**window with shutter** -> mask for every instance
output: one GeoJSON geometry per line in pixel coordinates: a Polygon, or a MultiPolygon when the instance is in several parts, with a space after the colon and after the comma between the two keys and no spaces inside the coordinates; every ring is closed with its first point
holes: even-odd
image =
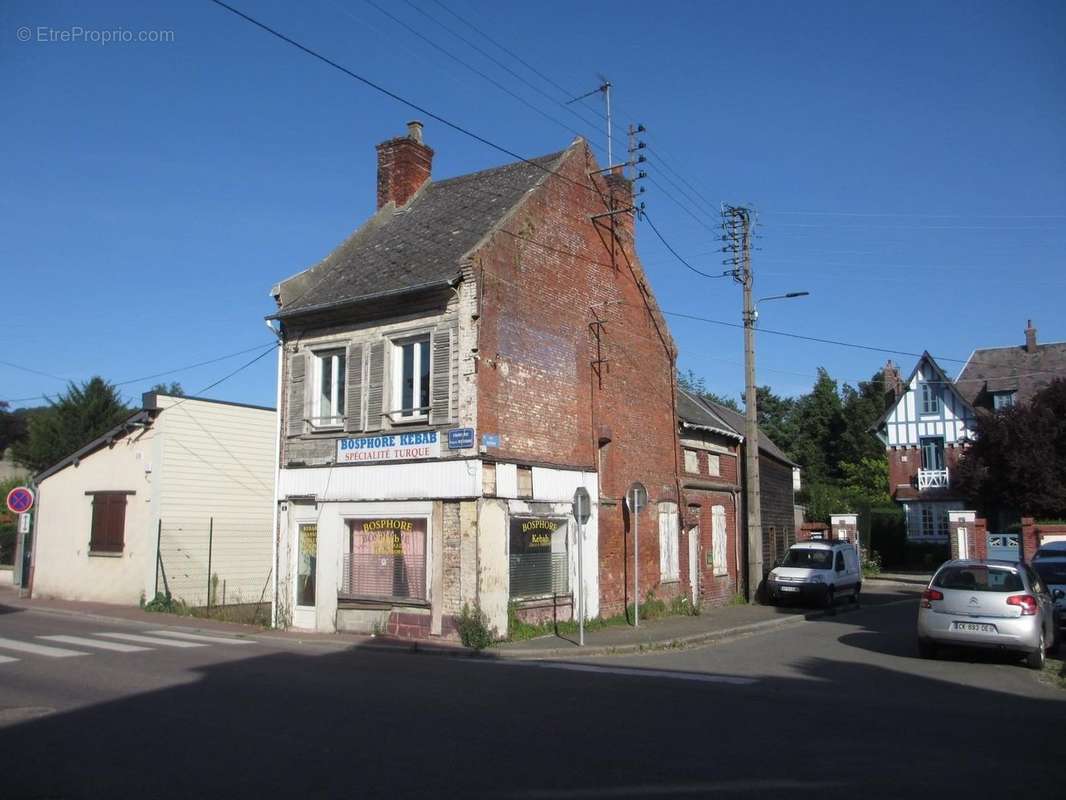
{"type": "Polygon", "coordinates": [[[659,532],[661,581],[679,581],[679,522],[677,505],[671,502],[659,503],[659,532]]]}
{"type": "Polygon", "coordinates": [[[720,505],[714,505],[712,509],[712,536],[713,572],[715,576],[724,576],[728,574],[727,538],[725,507],[720,505]]]}
{"type": "Polygon", "coordinates": [[[135,492],[115,491],[104,492],[87,492],[92,498],[92,507],[89,551],[99,553],[121,553],[124,548],[125,513],[128,496],[135,492]]]}
{"type": "Polygon", "coordinates": [[[302,353],[294,353],[290,356],[289,367],[289,386],[287,432],[289,436],[297,436],[303,434],[305,429],[305,387],[306,355],[302,353]]]}
{"type": "Polygon", "coordinates": [[[455,330],[439,329],[432,336],[432,359],[430,424],[436,425],[446,423],[452,418],[451,407],[451,344],[455,337],[455,330]]]}
{"type": "Polygon", "coordinates": [[[348,348],[347,356],[346,419],[346,430],[351,431],[360,431],[364,428],[363,415],[363,385],[364,381],[363,368],[363,344],[351,344],[348,348]]]}

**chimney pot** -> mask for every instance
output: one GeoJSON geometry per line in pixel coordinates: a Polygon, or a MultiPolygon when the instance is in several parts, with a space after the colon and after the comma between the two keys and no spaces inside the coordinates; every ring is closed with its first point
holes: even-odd
{"type": "Polygon", "coordinates": [[[416,120],[412,120],[407,123],[408,131],[408,138],[409,138],[419,143],[423,143],[423,122],[416,120]]]}

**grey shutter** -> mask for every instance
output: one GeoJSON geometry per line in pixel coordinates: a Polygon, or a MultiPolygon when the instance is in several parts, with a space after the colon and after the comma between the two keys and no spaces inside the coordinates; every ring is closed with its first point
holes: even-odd
{"type": "Polygon", "coordinates": [[[347,379],[346,394],[346,431],[358,431],[363,429],[362,405],[363,389],[363,344],[353,344],[348,345],[346,372],[347,379]]]}
{"type": "Polygon", "coordinates": [[[450,329],[436,329],[433,334],[431,346],[432,350],[431,359],[431,392],[430,396],[431,406],[429,423],[433,425],[445,424],[450,418],[451,374],[451,345],[452,333],[450,329]]]}
{"type": "Polygon", "coordinates": [[[295,436],[303,434],[305,430],[305,389],[306,353],[295,353],[290,356],[289,369],[288,426],[288,436],[295,436]]]}
{"type": "Polygon", "coordinates": [[[373,342],[369,347],[369,362],[367,388],[367,411],[366,430],[371,431],[381,430],[382,424],[383,398],[384,388],[384,341],[373,342]]]}

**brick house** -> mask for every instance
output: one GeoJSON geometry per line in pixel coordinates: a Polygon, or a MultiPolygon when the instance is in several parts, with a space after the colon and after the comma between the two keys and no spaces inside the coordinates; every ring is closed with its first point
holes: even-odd
{"type": "Polygon", "coordinates": [[[1057,378],[1066,378],[1066,342],[1037,343],[1037,330],[1029,319],[1025,332],[1025,343],[1021,345],[974,349],[955,382],[962,396],[975,408],[996,410],[1030,402],[1034,395],[1057,378]]]}
{"type": "Polygon", "coordinates": [[[526,618],[571,619],[577,582],[577,533],[570,507],[575,488],[585,486],[594,502],[582,550],[587,617],[615,614],[631,601],[631,522],[623,500],[627,487],[639,479],[650,497],[640,519],[640,595],[671,596],[681,591],[678,450],[674,386],[676,350],[635,252],[631,185],[619,171],[602,171],[582,138],[557,153],[445,180],[431,179],[433,152],[423,141],[421,124],[410,122],[408,135],[378,144],[377,212],[320,263],[274,286],[276,326],[283,345],[279,369],[280,437],[275,611],[281,624],[312,630],[386,631],[407,636],[449,636],[464,604],[478,604],[499,633],[506,632],[510,612],[526,618]]]}
{"type": "Polygon", "coordinates": [[[886,390],[893,395],[885,412],[872,429],[885,445],[889,470],[889,491],[894,500],[901,505],[905,514],[907,537],[910,542],[946,543],[949,529],[949,512],[965,508],[965,499],[957,489],[953,478],[966,441],[972,434],[976,412],[956,384],[949,379],[930,354],[925,352],[907,380],[903,381],[897,368],[890,360],[885,367],[886,390]]]}
{"type": "MultiPolygon", "coordinates": [[[[729,408],[678,389],[678,405],[680,460],[685,506],[684,575],[693,600],[706,606],[724,603],[743,588],[737,576],[745,576],[743,539],[746,531],[744,504],[744,416],[729,408]]],[[[769,571],[796,539],[795,479],[799,469],[764,432],[760,437],[760,490],[765,571],[769,571]]]]}

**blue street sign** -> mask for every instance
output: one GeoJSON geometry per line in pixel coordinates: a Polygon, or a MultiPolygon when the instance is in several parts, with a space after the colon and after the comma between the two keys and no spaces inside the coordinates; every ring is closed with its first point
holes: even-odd
{"type": "Polygon", "coordinates": [[[448,431],[448,447],[451,450],[466,449],[473,447],[475,438],[473,428],[457,428],[448,431]]]}
{"type": "Polygon", "coordinates": [[[500,445],[500,434],[486,434],[488,433],[482,435],[482,446],[489,448],[498,448],[500,445]]]}

